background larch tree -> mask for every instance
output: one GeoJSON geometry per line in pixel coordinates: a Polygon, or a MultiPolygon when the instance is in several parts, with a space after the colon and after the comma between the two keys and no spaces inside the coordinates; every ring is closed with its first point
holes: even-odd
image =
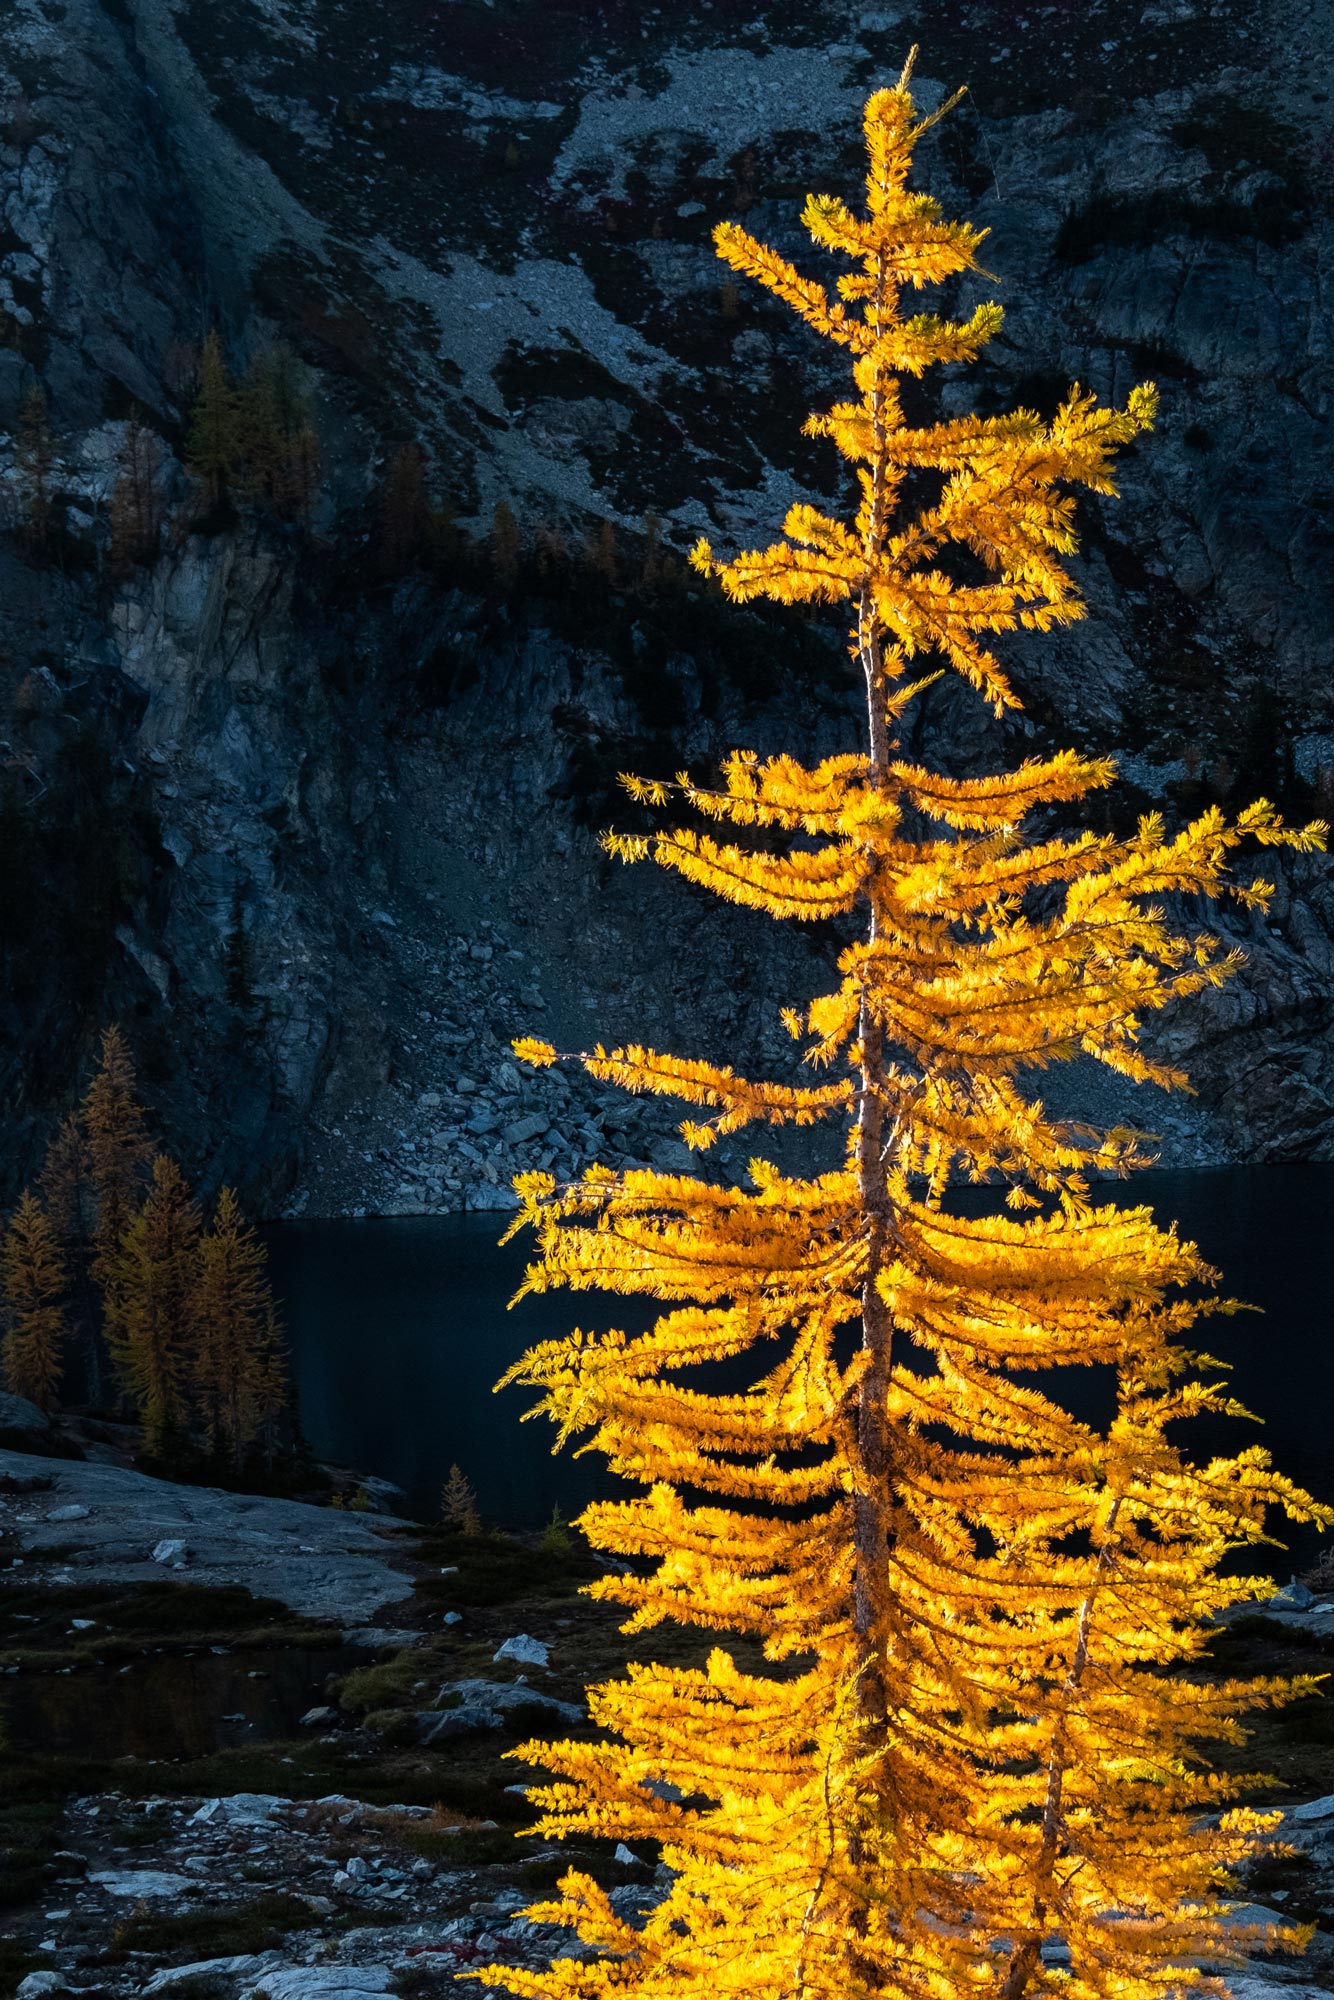
{"type": "Polygon", "coordinates": [[[67,1315],[74,1332],[83,1375],[82,1388],[91,1404],[99,1404],[102,1393],[102,1360],[95,1289],[91,1273],[97,1212],[91,1157],[80,1116],[73,1112],[65,1118],[47,1148],[38,1182],[67,1279],[67,1315]]]}
{"type": "Polygon", "coordinates": [[[67,1327],[61,1303],[66,1289],[66,1274],[53,1224],[35,1197],[25,1190],[5,1233],[0,1269],[3,1340],[0,1345],[7,1388],[48,1412],[55,1407],[63,1368],[62,1348],[67,1327]]]}
{"type": "Polygon", "coordinates": [[[282,1412],[288,1396],[263,1246],[241,1211],[232,1189],[221,1189],[212,1223],[200,1242],[197,1280],[190,1304],[191,1324],[190,1384],[208,1450],[239,1470],[248,1451],[282,1412]]]}
{"type": "Polygon", "coordinates": [[[178,1166],[168,1155],[158,1154],[153,1160],[151,1185],[144,1205],[126,1229],[110,1271],[107,1298],[107,1335],[114,1368],[138,1416],[145,1454],[157,1458],[181,1436],[186,1420],[188,1359],[195,1345],[201,1216],[178,1166]]]}
{"type": "Polygon", "coordinates": [[[92,1279],[102,1288],[105,1304],[122,1238],[142,1199],[146,1171],[153,1154],[146,1114],[137,1097],[137,1083],[130,1054],[121,1030],[113,1025],[102,1034],[100,1066],[90,1083],[82,1105],[82,1120],[96,1205],[91,1264],[92,1279]]]}
{"type": "MultiPolygon", "coordinates": [[[[1216,1612],[1272,1585],[1219,1571],[1224,1556],[1262,1541],[1267,1506],[1328,1520],[1253,1448],[1196,1468],[1173,1441],[1178,1419],[1233,1407],[1184,1344],[1213,1273],[1146,1209],[1095,1203],[1090,1178],[1130,1172],[1149,1157],[1134,1134],[1053,1119],[1024,1083],[1028,1073],[1082,1052],[1131,1080],[1180,1081],[1138,1043],[1143,1017],[1225,979],[1236,959],[1210,934],[1176,935],[1163,914],[1167,898],[1232,896],[1263,909],[1269,886],[1227,872],[1243,839],[1318,846],[1323,828],[1289,834],[1264,802],[1229,823],[1213,808],[1173,837],[1151,816],[1129,837],[1067,830],[1075,802],[1113,779],[1111,764],[1065,751],[986,778],[954,779],[906,760],[894,738],[916,660],[956,668],[998,711],[1018,704],[990,647],[992,634],[1070,623],[1084,608],[1060,558],[1074,550],[1072,487],[1110,493],[1112,452],[1151,424],[1151,388],[1115,411],[1075,388],[1049,423],[1028,411],[914,427],[905,421],[899,381],[975,357],[1001,323],[991,303],[958,320],[905,309],[904,293],[973,269],[981,234],[906,186],[920,119],[905,76],[866,105],[867,212],[812,196],[803,217],[817,244],[851,262],[834,296],[733,224],[716,231],[718,252],[850,356],[855,394],[810,422],[852,462],[859,502],[852,520],[796,505],[778,544],[722,563],[695,552],[732,598],[848,604],[867,693],[867,745],[816,766],[734,752],[718,786],[630,784],[641,801],[679,800],[691,818],[680,830],[610,844],[777,918],[859,920],[833,989],[786,1018],[813,1072],[808,1082],[746,1081],[730,1068],[633,1047],[577,1057],[598,1079],[683,1100],[693,1148],[745,1127],[839,1121],[848,1139],[840,1167],[800,1180],[756,1157],[746,1190],[683,1174],[591,1170],[572,1187],[535,1172],[516,1183],[540,1252],[526,1283],[652,1296],[666,1308],[647,1335],[577,1333],[534,1349],[511,1373],[642,1494],[586,1509],[583,1532],[630,1567],[592,1587],[627,1608],[631,1633],[669,1620],[759,1642],[753,1669],[718,1645],[698,1669],[642,1664],[589,1694],[606,1741],[524,1746],[553,1779],[535,1791],[545,1833],[659,1841],[674,1886],[638,1929],[578,1870],[534,1916],[573,1927],[595,1955],[479,1976],[516,1994],[950,2000],[961,1994],[1147,1997],[1203,1984],[1196,1962],[1230,1962],[1250,1940],[1221,1923],[1229,1865],[1264,1835],[1265,1817],[1227,1805],[1239,1782],[1208,1771],[1200,1745],[1240,1734],[1237,1714],[1311,1683],[1217,1683],[1166,1670],[1198,1663],[1216,1612]],[[1092,1363],[1115,1385],[1114,1415],[1104,1426],[1078,1421],[1039,1380],[1092,1363]],[[691,1369],[744,1356],[752,1373],[744,1391],[692,1386],[691,1369]],[[944,1196],[959,1179],[996,1192],[965,1215],[944,1196]],[[1067,1945],[1068,1968],[1044,1966],[1043,1943],[1067,1945]]],[[[531,1040],[518,1053],[541,1065],[556,1051],[531,1040]]]]}

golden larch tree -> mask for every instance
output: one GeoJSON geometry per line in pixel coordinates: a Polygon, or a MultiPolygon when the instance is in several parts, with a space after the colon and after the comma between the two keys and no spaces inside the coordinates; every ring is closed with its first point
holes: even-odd
{"type": "Polygon", "coordinates": [[[164,1153],[153,1159],[150,1188],[142,1208],[127,1225],[109,1275],[107,1331],[113,1366],[137,1414],[145,1453],[154,1458],[183,1436],[186,1421],[189,1355],[195,1347],[201,1217],[177,1163],[164,1153]]]}
{"type": "Polygon", "coordinates": [[[102,1291],[104,1317],[110,1314],[110,1289],[123,1235],[142,1201],[146,1169],[153,1155],[146,1114],[137,1096],[137,1081],[127,1044],[118,1025],[103,1032],[100,1064],[84,1097],[81,1111],[96,1206],[90,1267],[92,1278],[102,1291]]]}
{"type": "Polygon", "coordinates": [[[189,1366],[190,1388],[208,1449],[239,1470],[250,1448],[286,1406],[287,1388],[263,1246],[239,1207],[234,1191],[225,1187],[220,1192],[213,1220],[200,1245],[197,1280],[192,1302],[192,1345],[189,1366]]]}
{"type": "Polygon", "coordinates": [[[0,1268],[3,1290],[3,1359],[5,1380],[9,1389],[47,1412],[56,1406],[63,1369],[62,1349],[67,1327],[62,1302],[66,1287],[66,1274],[52,1221],[32,1192],[25,1190],[5,1232],[0,1268]]]}
{"type": "MultiPolygon", "coordinates": [[[[946,2000],[968,1995],[1134,2000],[1211,1983],[1196,1964],[1234,1961],[1255,1935],[1223,1924],[1230,1868],[1273,1823],[1231,1803],[1241,1782],[1208,1770],[1201,1745],[1242,1735],[1238,1715],[1312,1683],[1218,1682],[1195,1673],[1218,1612],[1273,1585],[1220,1565],[1263,1540],[1267,1507],[1329,1520],[1253,1447],[1196,1467],[1174,1439],[1178,1419],[1234,1407],[1186,1340],[1214,1298],[1200,1254],[1143,1208],[1094,1199],[1093,1179],[1127,1174],[1150,1156],[1136,1135],[1053,1118],[1032,1089],[1035,1071],[1082,1054],[1139,1083],[1182,1081],[1140,1043],[1143,1020],[1226,979],[1237,957],[1208,932],[1177,934],[1166,901],[1230,896],[1263,910],[1269,885],[1229,871],[1243,841],[1318,847],[1323,827],[1290,833],[1263,801],[1229,822],[1214,808],[1173,835],[1152,815],[1127,836],[1078,829],[1077,803],[1114,777],[1110,763],[1065,750],[986,777],[952,778],[901,755],[896,735],[915,663],[957,670],[998,712],[1018,702],[992,649],[994,634],[1059,627],[1084,615],[1073,576],[1074,488],[1112,494],[1112,454],[1152,423],[1150,387],[1111,410],[1076,387],[1049,422],[1030,411],[910,424],[901,380],[974,359],[1001,323],[995,304],[952,318],[910,308],[909,294],[975,269],[980,233],[907,185],[922,131],[905,76],[866,104],[866,210],[811,196],[802,218],[818,245],[849,262],[833,293],[733,224],[714,233],[724,261],[773,293],[850,360],[853,394],[809,422],[851,462],[857,508],[848,520],[801,503],[772,547],[718,562],[703,544],[694,559],[734,599],[847,605],[866,692],[867,741],[816,766],[736,751],[716,784],[629,785],[642,803],[680,802],[681,828],[610,845],[777,919],[835,919],[850,931],[832,990],[785,1016],[809,1067],[806,1081],[748,1080],[725,1066],[629,1047],[577,1056],[596,1079],[684,1102],[683,1138],[704,1155],[720,1133],[833,1120],[847,1135],[841,1164],[803,1180],[756,1156],[745,1189],[691,1174],[591,1169],[573,1186],[533,1172],[515,1183],[539,1250],[524,1287],[610,1290],[663,1303],[648,1334],[576,1332],[530,1351],[509,1376],[541,1390],[541,1407],[642,1492],[585,1510],[584,1534],[627,1566],[591,1588],[627,1608],[629,1633],[672,1621],[750,1643],[746,1662],[718,1643],[701,1666],[639,1664],[589,1693],[603,1741],[527,1744],[544,1833],[659,1842],[673,1886],[640,1929],[577,1869],[533,1916],[573,1928],[592,1954],[479,1975],[521,1996],[946,2000]],[[1065,1365],[1104,1368],[1116,1398],[1107,1424],[1077,1420],[1048,1385],[1065,1365]],[[719,1361],[750,1372],[741,1390],[709,1383],[719,1361]],[[949,1198],[958,1182],[981,1186],[973,1205],[949,1198]]],[[[541,1066],[556,1050],[529,1040],[517,1052],[541,1066]]]]}
{"type": "Polygon", "coordinates": [[[94,1405],[100,1402],[102,1392],[102,1357],[98,1331],[95,1290],[91,1273],[97,1215],[97,1205],[91,1157],[80,1114],[72,1113],[65,1118],[48,1145],[38,1183],[67,1278],[67,1311],[83,1370],[83,1392],[94,1405]]]}

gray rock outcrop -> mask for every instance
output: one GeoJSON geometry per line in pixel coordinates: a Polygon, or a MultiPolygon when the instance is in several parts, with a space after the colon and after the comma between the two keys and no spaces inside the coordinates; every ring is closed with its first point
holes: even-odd
{"type": "Polygon", "coordinates": [[[185,1542],[190,1555],[177,1580],[197,1585],[239,1585],[256,1596],[277,1599],[301,1616],[342,1625],[362,1624],[411,1593],[411,1578],[392,1566],[392,1552],[364,1516],[285,1500],[178,1484],[115,1466],[52,1461],[0,1451],[0,1475],[49,1476],[50,1490],[0,1496],[0,1562],[21,1562],[25,1572],[73,1580],[85,1575],[116,1583],[160,1580],[164,1571],[154,1552],[163,1541],[185,1542]]]}

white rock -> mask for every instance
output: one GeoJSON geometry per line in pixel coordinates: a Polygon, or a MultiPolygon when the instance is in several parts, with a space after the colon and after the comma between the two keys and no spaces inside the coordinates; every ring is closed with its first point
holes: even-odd
{"type": "Polygon", "coordinates": [[[197,1885],[187,1876],[163,1871],[142,1870],[128,1871],[106,1870],[89,1873],[88,1880],[108,1894],[117,1898],[150,1899],[177,1897],[194,1891],[197,1885]]]}
{"type": "Polygon", "coordinates": [[[245,1983],[246,1988],[276,1964],[275,1953],[260,1955],[241,1955],[213,1959],[165,1969],[154,1975],[141,1990],[145,2000],[150,1996],[168,1992],[178,1986],[189,1988],[197,1983],[202,1987],[210,1987],[216,1982],[226,1979],[245,1983]]]}
{"type": "Polygon", "coordinates": [[[151,1558],[154,1562],[162,1564],[170,1563],[174,1565],[185,1561],[188,1554],[186,1543],[180,1538],[162,1538],[154,1547],[151,1553],[151,1558]]]}
{"type": "Polygon", "coordinates": [[[63,1994],[69,1991],[65,1977],[54,1970],[46,1969],[32,1972],[25,1976],[16,1989],[16,2000],[41,2000],[42,1996],[63,1994]]]}
{"type": "Polygon", "coordinates": [[[48,1522],[69,1522],[89,1518],[90,1508],[76,1503],[70,1503],[51,1510],[45,1517],[48,1522]]]}
{"type": "Polygon", "coordinates": [[[263,1989],[271,2000],[363,2000],[363,1996],[392,1993],[391,1970],[387,1965],[335,1966],[324,1965],[307,1967],[290,1966],[264,1976],[263,1989]]]}
{"type": "Polygon", "coordinates": [[[549,1659],[549,1649],[544,1642],[525,1634],[520,1634],[507,1639],[492,1657],[496,1661],[512,1661],[527,1665],[547,1667],[549,1659]]]}
{"type": "Polygon", "coordinates": [[[628,1847],[625,1843],[621,1842],[617,1846],[614,1852],[613,1859],[616,1863],[623,1865],[638,1865],[639,1858],[628,1847]]]}
{"type": "Polygon", "coordinates": [[[289,1800],[280,1795],[249,1793],[242,1792],[223,1798],[218,1802],[222,1816],[230,1824],[257,1825],[267,1823],[277,1810],[290,1804],[289,1800]]]}
{"type": "Polygon", "coordinates": [[[462,1623],[462,1614],[455,1610],[451,1610],[443,1615],[442,1623],[447,1626],[453,1626],[462,1623]]]}

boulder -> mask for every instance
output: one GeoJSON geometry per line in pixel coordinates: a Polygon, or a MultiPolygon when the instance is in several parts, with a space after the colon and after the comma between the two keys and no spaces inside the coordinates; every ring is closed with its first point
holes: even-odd
{"type": "Polygon", "coordinates": [[[365,2000],[365,1996],[389,1995],[394,1991],[391,1970],[386,1964],[358,1966],[323,1965],[306,1967],[288,1966],[264,1976],[261,1990],[272,2000],[365,2000]]]}
{"type": "MultiPolygon", "coordinates": [[[[23,1397],[6,1392],[0,1392],[0,1433],[12,1430],[30,1432],[46,1431],[50,1429],[50,1419],[35,1403],[23,1397]]],[[[45,1977],[45,1974],[34,1974],[29,1977],[45,1977]]]]}
{"type": "Polygon", "coordinates": [[[167,1968],[153,1975],[141,1989],[144,2000],[179,1989],[192,1994],[225,1986],[234,1986],[247,1993],[255,1990],[262,1976],[271,1969],[284,1969],[275,1953],[222,1957],[167,1968]]]}
{"type": "Polygon", "coordinates": [[[1315,1602],[1315,1594],[1293,1575],[1288,1585],[1276,1592],[1266,1603],[1266,1608],[1274,1610],[1308,1611],[1315,1602]]]}
{"type": "Polygon", "coordinates": [[[447,1708],[417,1712],[418,1740],[427,1745],[455,1736],[502,1729],[515,1711],[540,1710],[571,1724],[585,1719],[582,1708],[529,1687],[526,1683],[493,1683],[475,1678],[447,1684],[440,1690],[440,1699],[454,1704],[447,1708]]]}
{"type": "Polygon", "coordinates": [[[1328,1794],[1293,1808],[1285,1815],[1285,1819],[1305,1824],[1334,1820],[1334,1794],[1328,1794]]]}
{"type": "Polygon", "coordinates": [[[518,1634],[506,1640],[492,1657],[496,1662],[511,1661],[526,1665],[545,1667],[549,1664],[549,1649],[545,1643],[526,1634],[518,1634]]]}

